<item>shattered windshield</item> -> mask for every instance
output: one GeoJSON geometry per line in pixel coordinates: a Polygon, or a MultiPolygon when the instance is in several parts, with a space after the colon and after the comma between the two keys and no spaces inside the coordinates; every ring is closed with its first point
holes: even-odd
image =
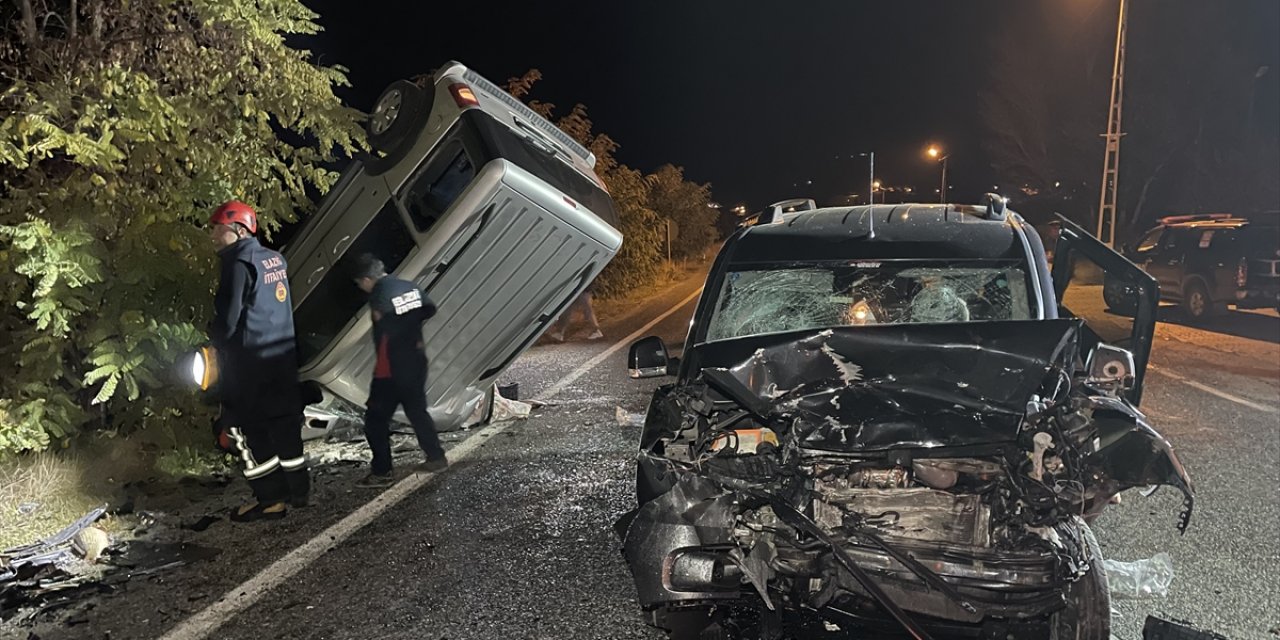
{"type": "Polygon", "coordinates": [[[778,332],[863,325],[976,322],[1031,319],[1032,310],[1026,274],[1018,262],[924,260],[920,261],[887,261],[771,266],[728,272],[718,295],[707,331],[707,341],[778,332]]]}

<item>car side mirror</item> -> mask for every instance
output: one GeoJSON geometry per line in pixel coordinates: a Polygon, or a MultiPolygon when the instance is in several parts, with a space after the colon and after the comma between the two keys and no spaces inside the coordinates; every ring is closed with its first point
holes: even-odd
{"type": "Polygon", "coordinates": [[[628,372],[630,377],[635,379],[667,376],[672,363],[663,340],[655,335],[640,339],[631,345],[628,358],[628,372]]]}
{"type": "Polygon", "coordinates": [[[1090,354],[1086,366],[1088,373],[1085,383],[1114,395],[1125,393],[1133,388],[1135,381],[1135,365],[1133,352],[1106,344],[1098,344],[1090,354]]]}

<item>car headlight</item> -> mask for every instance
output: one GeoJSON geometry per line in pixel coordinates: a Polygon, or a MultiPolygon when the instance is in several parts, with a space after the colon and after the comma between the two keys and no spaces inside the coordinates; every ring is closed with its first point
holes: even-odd
{"type": "Polygon", "coordinates": [[[190,380],[203,391],[207,391],[217,383],[218,377],[217,357],[216,350],[210,346],[203,346],[190,356],[190,380]]]}

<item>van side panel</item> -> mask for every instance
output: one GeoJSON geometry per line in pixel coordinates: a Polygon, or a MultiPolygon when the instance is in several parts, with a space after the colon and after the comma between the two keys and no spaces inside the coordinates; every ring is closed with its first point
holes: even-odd
{"type": "MultiPolygon", "coordinates": [[[[538,338],[620,249],[622,237],[593,213],[573,204],[514,164],[498,159],[487,164],[438,227],[449,230],[445,240],[424,245],[402,265],[398,275],[417,281],[438,306],[438,314],[424,325],[424,337],[430,365],[427,391],[433,415],[442,430],[458,427],[466,417],[458,398],[473,397],[497,378],[510,362],[538,338]]],[[[349,402],[364,405],[375,357],[368,335],[371,323],[365,310],[337,346],[320,363],[303,374],[349,402]]]]}

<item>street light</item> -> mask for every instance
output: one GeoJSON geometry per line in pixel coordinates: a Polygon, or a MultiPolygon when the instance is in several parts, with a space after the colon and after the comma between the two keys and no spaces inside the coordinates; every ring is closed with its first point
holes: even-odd
{"type": "MultiPolygon", "coordinates": [[[[882,191],[881,186],[881,182],[878,180],[873,180],[871,185],[872,189],[872,196],[871,203],[874,204],[874,193],[877,191],[882,191]]],[[[885,201],[885,199],[882,195],[881,201],[885,201]]]]}
{"type": "Polygon", "coordinates": [[[937,160],[941,163],[941,186],[938,191],[940,195],[940,203],[945,203],[947,196],[947,183],[946,179],[948,154],[944,154],[940,147],[936,145],[931,145],[926,149],[926,154],[929,158],[937,160]]]}

